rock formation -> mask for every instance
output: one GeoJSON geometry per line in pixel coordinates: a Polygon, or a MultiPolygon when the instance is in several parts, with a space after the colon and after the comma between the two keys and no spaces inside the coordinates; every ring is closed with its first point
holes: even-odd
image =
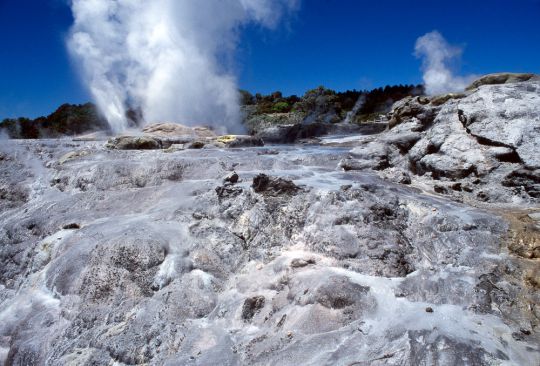
{"type": "Polygon", "coordinates": [[[539,179],[539,81],[532,79],[514,83],[480,85],[461,95],[405,99],[396,104],[389,118],[391,127],[381,134],[323,137],[320,143],[260,147],[247,136],[192,136],[183,141],[176,128],[155,127],[138,136],[118,137],[110,141],[60,140],[3,141],[0,150],[0,363],[8,365],[384,365],[495,365],[535,365],[540,363],[539,179]],[[201,141],[202,149],[184,148],[201,141]],[[241,147],[228,149],[235,140],[241,147]]]}
{"type": "Polygon", "coordinates": [[[486,76],[473,83],[466,94],[451,94],[430,99],[425,97],[410,97],[396,103],[390,115],[389,131],[364,139],[351,152],[349,157],[343,160],[342,165],[345,169],[358,169],[371,168],[384,171],[380,175],[392,175],[397,170],[412,174],[418,182],[424,183],[443,193],[462,198],[497,203],[538,204],[540,197],[540,98],[540,79],[528,74],[498,74],[486,76]],[[498,79],[502,84],[495,84],[498,79]]]}

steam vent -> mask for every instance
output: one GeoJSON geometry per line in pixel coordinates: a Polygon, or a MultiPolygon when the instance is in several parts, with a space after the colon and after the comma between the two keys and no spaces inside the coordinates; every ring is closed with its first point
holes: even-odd
{"type": "Polygon", "coordinates": [[[130,365],[243,366],[540,366],[540,77],[538,44],[538,1],[499,2],[500,10],[476,3],[422,4],[384,0],[380,3],[282,0],[238,0],[156,1],[86,0],[31,6],[9,0],[0,5],[0,35],[6,54],[0,62],[0,112],[0,166],[0,366],[126,366],[130,365]],[[452,18],[464,25],[449,27],[452,18]],[[280,83],[283,91],[270,92],[280,83]]]}

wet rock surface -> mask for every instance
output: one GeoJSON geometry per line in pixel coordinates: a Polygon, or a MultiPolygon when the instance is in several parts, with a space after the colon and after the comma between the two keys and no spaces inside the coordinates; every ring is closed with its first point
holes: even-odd
{"type": "Polygon", "coordinates": [[[297,193],[301,188],[297,186],[291,181],[286,179],[280,178],[270,177],[262,173],[253,178],[253,182],[252,186],[253,190],[257,193],[261,193],[274,196],[279,195],[293,195],[297,193]]]}
{"type": "MultiPolygon", "coordinates": [[[[0,363],[11,365],[143,365],[413,365],[426,364],[449,365],[534,365],[540,363],[540,292],[538,211],[536,169],[519,150],[525,143],[488,137],[497,143],[483,144],[466,130],[462,121],[480,100],[477,90],[462,98],[450,98],[436,106],[423,99],[415,101],[391,129],[378,135],[338,136],[310,145],[247,146],[230,149],[225,144],[199,149],[122,150],[106,148],[106,141],[43,140],[3,142],[0,155],[0,363]],[[343,160],[363,163],[363,168],[343,170],[343,160]]],[[[512,84],[479,86],[478,91],[509,94],[512,84]]],[[[534,99],[526,82],[513,98],[534,99]]],[[[534,130],[515,126],[522,136],[534,130]]]]}

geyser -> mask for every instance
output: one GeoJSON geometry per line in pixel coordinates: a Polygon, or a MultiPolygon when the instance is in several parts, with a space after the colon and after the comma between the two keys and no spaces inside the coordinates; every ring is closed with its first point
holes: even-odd
{"type": "Polygon", "coordinates": [[[429,95],[435,95],[450,92],[458,92],[464,90],[476,76],[472,75],[466,76],[459,76],[454,74],[450,66],[459,60],[464,49],[456,46],[450,45],[438,31],[432,31],[418,38],[415,45],[415,55],[422,60],[423,77],[426,93],[429,95]]]}
{"type": "Polygon", "coordinates": [[[69,49],[80,65],[83,77],[96,103],[116,133],[129,127],[125,112],[131,108],[140,109],[147,122],[169,121],[190,125],[210,125],[219,130],[235,131],[239,129],[240,112],[238,103],[239,99],[235,77],[221,60],[230,60],[236,47],[238,30],[243,24],[254,22],[269,28],[275,27],[282,15],[297,7],[298,0],[122,0],[73,0],[71,6],[75,21],[68,42],[69,49]]]}

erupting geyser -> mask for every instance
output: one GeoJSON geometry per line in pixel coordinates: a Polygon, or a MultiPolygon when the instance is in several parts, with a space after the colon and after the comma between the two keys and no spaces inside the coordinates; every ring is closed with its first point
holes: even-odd
{"type": "Polygon", "coordinates": [[[146,121],[170,121],[193,125],[198,124],[211,125],[218,129],[232,131],[238,130],[240,117],[236,80],[234,76],[219,60],[230,58],[235,48],[238,28],[243,24],[254,22],[266,27],[274,27],[282,15],[296,7],[298,0],[179,0],[157,0],[153,1],[135,0],[72,0],[72,9],[75,20],[69,40],[69,49],[81,66],[83,77],[95,101],[115,132],[123,131],[127,126],[126,112],[130,107],[141,108],[146,121]]]}

